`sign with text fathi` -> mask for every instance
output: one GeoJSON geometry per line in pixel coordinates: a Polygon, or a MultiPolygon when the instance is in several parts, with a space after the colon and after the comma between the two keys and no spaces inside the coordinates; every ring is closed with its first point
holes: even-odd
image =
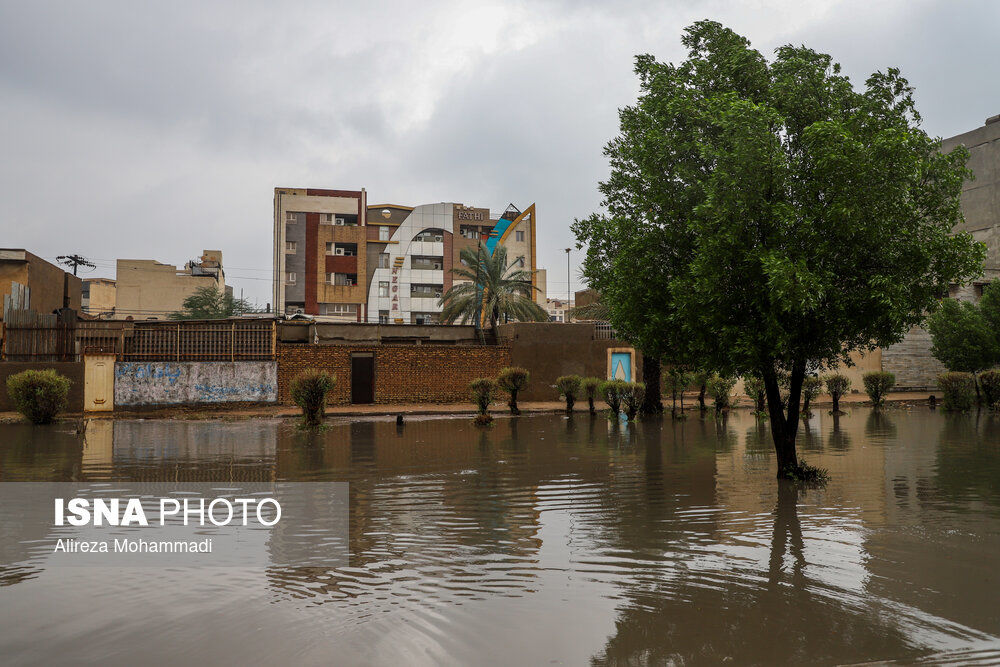
{"type": "Polygon", "coordinates": [[[115,483],[0,483],[0,566],[284,566],[339,567],[348,563],[348,485],[344,483],[115,483]]]}
{"type": "Polygon", "coordinates": [[[489,222],[489,209],[468,207],[454,206],[454,217],[455,221],[489,222]]]}

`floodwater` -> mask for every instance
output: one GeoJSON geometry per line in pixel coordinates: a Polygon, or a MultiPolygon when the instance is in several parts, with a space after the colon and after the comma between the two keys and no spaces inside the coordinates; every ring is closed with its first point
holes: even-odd
{"type": "Polygon", "coordinates": [[[748,412],[736,412],[723,421],[696,418],[615,425],[603,417],[542,415],[498,419],[491,430],[476,429],[467,418],[332,422],[330,429],[311,437],[279,421],[99,421],[43,427],[0,425],[0,481],[348,481],[351,486],[350,566],[340,568],[69,568],[26,562],[0,570],[0,655],[5,663],[224,664],[848,664],[874,661],[1000,663],[1000,418],[985,414],[950,416],[924,408],[872,411],[857,407],[839,419],[817,411],[799,436],[801,457],[832,474],[826,488],[802,490],[776,482],[769,436],[748,412]]]}

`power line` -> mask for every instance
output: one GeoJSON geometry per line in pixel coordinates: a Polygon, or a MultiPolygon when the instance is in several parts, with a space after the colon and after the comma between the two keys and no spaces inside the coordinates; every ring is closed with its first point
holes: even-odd
{"type": "Polygon", "coordinates": [[[73,273],[75,277],[77,275],[77,271],[80,266],[88,267],[95,270],[97,265],[78,254],[67,255],[57,256],[57,260],[62,264],[73,267],[73,273]]]}

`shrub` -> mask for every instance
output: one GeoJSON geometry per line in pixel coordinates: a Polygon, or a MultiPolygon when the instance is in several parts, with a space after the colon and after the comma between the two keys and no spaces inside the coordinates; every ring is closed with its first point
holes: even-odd
{"type": "Polygon", "coordinates": [[[508,393],[510,397],[509,404],[510,412],[515,415],[520,414],[517,404],[517,394],[526,387],[530,378],[530,374],[526,369],[519,367],[508,367],[501,370],[496,381],[497,386],[508,393]]]}
{"type": "Polygon", "coordinates": [[[748,375],[744,377],[744,392],[754,403],[755,410],[758,414],[762,414],[766,412],[766,397],[764,384],[762,378],[756,375],[748,375]]]}
{"type": "Polygon", "coordinates": [[[571,413],[576,399],[581,390],[582,378],[576,375],[570,375],[566,376],[561,376],[556,379],[556,386],[560,395],[564,397],[566,402],[566,409],[567,413],[571,413]]]}
{"type": "Polygon", "coordinates": [[[863,375],[863,382],[866,392],[870,398],[874,406],[880,406],[884,404],[886,396],[895,384],[895,375],[889,372],[870,372],[863,375]]]}
{"type": "Polygon", "coordinates": [[[995,408],[1000,407],[1000,369],[992,369],[984,372],[979,375],[979,380],[982,391],[982,395],[985,405],[991,408],[995,408]]]}
{"type": "Polygon", "coordinates": [[[66,409],[71,381],[54,370],[28,370],[9,376],[7,380],[7,390],[15,409],[34,424],[44,424],[51,423],[61,410],[66,409]]]}
{"type": "Polygon", "coordinates": [[[594,402],[603,383],[602,380],[596,377],[585,377],[581,383],[581,390],[583,395],[588,401],[588,405],[590,414],[596,414],[596,410],[594,402]]]}
{"type": "Polygon", "coordinates": [[[937,381],[943,395],[943,408],[948,411],[966,411],[972,408],[975,403],[976,395],[975,377],[970,373],[958,372],[947,372],[938,376],[937,381]]]}
{"type": "Polygon", "coordinates": [[[622,406],[627,417],[630,421],[634,419],[638,411],[642,404],[645,394],[645,384],[633,382],[621,382],[619,386],[619,390],[621,398],[622,406]]]}
{"type": "Polygon", "coordinates": [[[815,376],[808,376],[803,379],[802,392],[802,413],[809,413],[810,403],[816,399],[820,393],[823,385],[823,380],[815,376]]]}
{"type": "Polygon", "coordinates": [[[600,384],[599,390],[606,403],[607,403],[612,414],[616,418],[620,415],[621,411],[622,397],[622,388],[623,382],[618,380],[608,380],[600,384]]]}
{"type": "Polygon", "coordinates": [[[731,377],[724,377],[714,373],[709,379],[707,383],[707,392],[712,396],[716,412],[729,408],[731,403],[731,392],[736,383],[736,379],[731,377]]]}
{"type": "Polygon", "coordinates": [[[488,410],[489,406],[493,401],[497,386],[496,382],[489,378],[478,378],[469,383],[472,399],[476,406],[479,415],[488,415],[488,410]]]}
{"type": "Polygon", "coordinates": [[[303,417],[303,426],[311,428],[322,424],[325,414],[326,395],[336,386],[336,376],[325,371],[310,369],[300,373],[293,378],[291,385],[291,395],[293,402],[301,408],[303,417]]]}
{"type": "Polygon", "coordinates": [[[846,394],[851,385],[850,379],[843,375],[839,374],[834,374],[826,377],[826,385],[827,391],[830,395],[833,403],[833,413],[836,414],[840,412],[839,407],[839,401],[842,395],[846,394]]]}

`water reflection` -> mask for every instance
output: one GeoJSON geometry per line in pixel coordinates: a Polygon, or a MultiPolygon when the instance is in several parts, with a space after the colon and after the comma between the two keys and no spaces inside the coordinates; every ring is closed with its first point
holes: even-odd
{"type": "Polygon", "coordinates": [[[113,656],[127,636],[151,620],[150,610],[171,610],[161,634],[200,658],[220,652],[225,661],[280,659],[291,651],[300,660],[359,662],[691,663],[911,661],[952,651],[993,651],[1000,628],[994,558],[1000,543],[1000,425],[994,417],[948,416],[933,411],[855,411],[838,417],[817,410],[803,426],[802,451],[811,463],[831,470],[828,487],[805,491],[775,481],[768,423],[741,411],[722,419],[614,421],[588,415],[500,418],[491,429],[477,429],[465,420],[431,419],[340,421],[320,433],[305,433],[284,422],[88,421],[85,428],[0,426],[0,481],[77,481],[348,481],[351,485],[350,565],[343,568],[284,568],[228,573],[166,573],[151,587],[149,572],[90,572],[82,578],[27,562],[0,572],[0,610],[23,621],[24,629],[0,626],[0,645],[7,655],[43,661],[71,643],[82,659],[113,656]],[[82,632],[73,615],[96,605],[102,606],[101,626],[118,632],[82,632]],[[52,641],[27,645],[34,630],[52,641]],[[245,628],[269,627],[266,639],[245,628]]]}

